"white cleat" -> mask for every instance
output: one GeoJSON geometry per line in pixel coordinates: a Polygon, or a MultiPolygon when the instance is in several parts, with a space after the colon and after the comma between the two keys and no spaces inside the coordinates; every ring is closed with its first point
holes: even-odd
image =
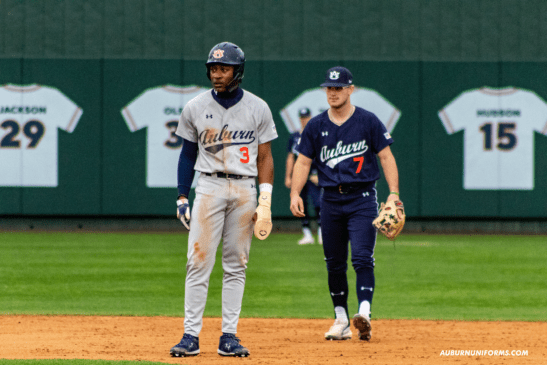
{"type": "Polygon", "coordinates": [[[314,240],[313,236],[308,236],[304,235],[304,237],[298,241],[298,243],[299,245],[314,244],[315,241],[314,240]]]}
{"type": "Polygon", "coordinates": [[[362,340],[366,341],[370,341],[371,337],[371,324],[370,320],[367,316],[357,313],[353,318],[353,324],[359,331],[359,339],[362,340]]]}
{"type": "Polygon", "coordinates": [[[336,319],[334,323],[331,327],[328,332],[325,333],[325,339],[330,340],[348,340],[352,338],[352,333],[350,328],[349,323],[343,321],[338,319],[336,319]]]}

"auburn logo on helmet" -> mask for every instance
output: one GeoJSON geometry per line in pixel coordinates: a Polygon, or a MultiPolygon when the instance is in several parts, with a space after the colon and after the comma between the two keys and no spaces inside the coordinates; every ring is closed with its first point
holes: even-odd
{"type": "Polygon", "coordinates": [[[217,58],[222,58],[224,54],[224,50],[218,49],[214,51],[213,56],[213,57],[219,59],[217,58]]]}

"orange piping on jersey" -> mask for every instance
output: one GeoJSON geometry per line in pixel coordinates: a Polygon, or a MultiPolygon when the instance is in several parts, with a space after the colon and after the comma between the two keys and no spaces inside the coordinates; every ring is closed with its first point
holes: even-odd
{"type": "Polygon", "coordinates": [[[546,122],[544,129],[542,130],[542,134],[547,135],[547,124],[546,122]]]}
{"type": "Polygon", "coordinates": [[[178,87],[179,86],[169,85],[164,85],[162,88],[166,91],[175,93],[188,94],[193,93],[197,91],[202,88],[198,86],[178,87]]]}
{"type": "Polygon", "coordinates": [[[519,90],[513,87],[510,87],[502,89],[495,89],[484,87],[479,89],[480,92],[489,95],[499,96],[510,95],[518,91],[519,90]]]}
{"type": "Polygon", "coordinates": [[[32,92],[40,89],[41,85],[36,84],[30,85],[23,85],[5,84],[4,88],[9,91],[22,92],[32,92]]]}
{"type": "Polygon", "coordinates": [[[81,108],[79,107],[78,106],[70,121],[67,127],[67,131],[72,131],[73,129],[72,127],[76,120],[78,120],[82,113],[83,112],[81,108]]]}
{"type": "Polygon", "coordinates": [[[393,112],[387,122],[386,127],[389,133],[391,130],[392,126],[395,122],[400,116],[400,110],[399,110],[395,108],[393,112]]]}
{"type": "MultiPolygon", "coordinates": [[[[294,129],[295,125],[295,124],[289,114],[287,110],[285,109],[284,108],[281,112],[285,117],[287,121],[289,121],[290,124],[294,129]]],[[[290,133],[292,133],[301,129],[299,128],[295,130],[290,130],[290,133]]]]}
{"type": "Polygon", "coordinates": [[[450,134],[454,133],[454,129],[450,121],[450,119],[444,110],[444,109],[440,111],[439,110],[439,115],[442,121],[449,133],[450,134]]]}
{"type": "Polygon", "coordinates": [[[126,116],[126,120],[129,121],[130,125],[132,131],[136,131],[138,130],[137,125],[134,120],[128,108],[124,108],[122,111],[125,115],[126,116]]]}

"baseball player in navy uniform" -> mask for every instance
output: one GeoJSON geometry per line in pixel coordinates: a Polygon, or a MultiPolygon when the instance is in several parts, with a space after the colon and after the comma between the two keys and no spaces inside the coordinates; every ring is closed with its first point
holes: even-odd
{"type": "Polygon", "coordinates": [[[299,153],[293,172],[290,209],[296,217],[302,217],[304,213],[300,192],[307,180],[308,173],[313,161],[317,164],[319,184],[324,190],[321,202],[321,216],[324,252],[328,274],[328,286],[334,307],[335,319],[333,326],[325,333],[325,339],[336,340],[350,339],[352,335],[347,302],[348,294],[347,266],[348,254],[348,240],[351,244],[351,261],[356,274],[356,284],[358,304],[358,313],[353,316],[353,324],[358,330],[360,339],[368,341],[371,337],[370,310],[375,287],[374,264],[374,251],[376,240],[376,229],[371,224],[378,214],[378,207],[375,183],[380,176],[378,157],[391,193],[386,200],[398,200],[399,194],[397,165],[390,148],[393,141],[382,122],[372,113],[362,108],[352,105],[350,97],[354,89],[352,73],[344,67],[335,67],[328,70],[325,81],[321,86],[326,88],[326,94],[330,108],[310,120],[303,132],[297,149],[299,153]]]}
{"type": "MultiPolygon", "coordinates": [[[[298,242],[299,245],[311,244],[316,243],[311,231],[310,222],[310,217],[308,205],[308,198],[311,198],[317,217],[319,218],[320,214],[320,198],[321,190],[318,184],[317,167],[312,163],[309,177],[301,192],[301,197],[304,203],[304,212],[305,216],[301,219],[303,236],[298,242]]],[[[298,156],[296,148],[300,139],[302,131],[311,118],[311,113],[309,108],[303,108],[299,110],[299,117],[301,124],[301,130],[291,134],[287,146],[286,172],[285,177],[285,186],[290,189],[292,181],[292,173],[295,161],[298,156]]],[[[322,245],[320,219],[318,219],[318,243],[322,245]]]]}
{"type": "Polygon", "coordinates": [[[181,114],[176,132],[184,140],[178,166],[178,183],[177,216],[189,231],[185,287],[185,307],[184,334],[180,342],[169,350],[172,356],[191,356],[200,354],[199,338],[206,301],[210,275],[213,269],[217,250],[222,238],[222,263],[223,271],[222,296],[222,333],[217,353],[224,356],[249,356],[249,350],[240,344],[240,340],[236,336],[245,283],[245,275],[253,232],[260,239],[265,239],[271,231],[271,197],[274,171],[271,150],[271,142],[277,135],[271,111],[262,99],[239,87],[244,73],[245,57],[243,51],[234,43],[224,42],[214,46],[210,52],[206,63],[207,75],[214,88],[197,96],[186,104],[181,114]],[[201,172],[195,190],[196,194],[191,213],[188,196],[194,175],[194,170],[201,172]],[[256,177],[258,179],[260,194],[257,208],[257,198],[256,177]]]}

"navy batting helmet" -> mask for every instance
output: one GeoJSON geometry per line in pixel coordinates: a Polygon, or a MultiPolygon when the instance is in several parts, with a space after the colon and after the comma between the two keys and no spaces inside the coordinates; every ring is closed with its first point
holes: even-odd
{"type": "Polygon", "coordinates": [[[242,80],[244,73],[245,58],[244,53],[238,46],[230,42],[222,42],[213,47],[210,52],[206,63],[207,71],[207,76],[210,80],[210,66],[213,64],[222,64],[234,66],[234,77],[230,85],[229,91],[233,91],[242,80]]]}

